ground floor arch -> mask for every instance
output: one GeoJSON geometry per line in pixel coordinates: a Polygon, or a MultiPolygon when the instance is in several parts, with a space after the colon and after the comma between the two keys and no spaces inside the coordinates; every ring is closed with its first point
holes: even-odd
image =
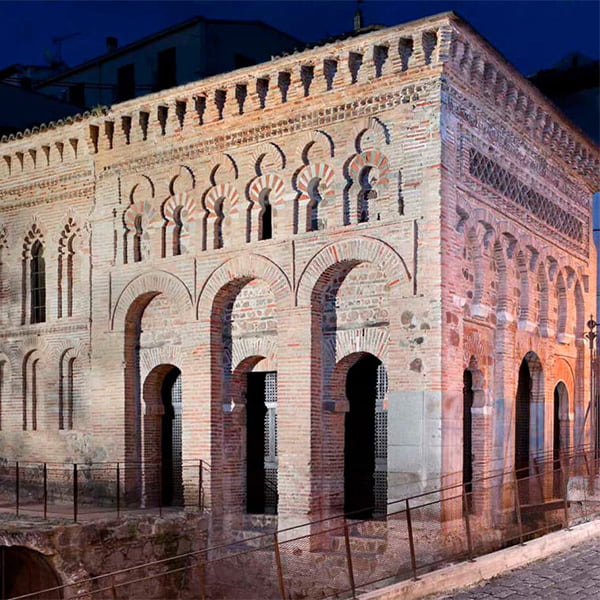
{"type": "Polygon", "coordinates": [[[369,518],[386,513],[387,507],[387,414],[385,410],[384,401],[387,390],[387,374],[382,361],[370,353],[361,353],[347,370],[345,386],[345,390],[348,406],[344,421],[344,512],[351,513],[354,518],[369,518]]]}
{"type": "MultiPolygon", "coordinates": [[[[62,581],[45,556],[39,552],[23,546],[0,546],[0,596],[6,599],[60,586],[62,581]]],[[[42,600],[59,599],[63,597],[61,589],[38,594],[34,597],[42,600]]]]}
{"type": "Polygon", "coordinates": [[[182,447],[182,379],[180,369],[173,365],[164,364],[156,367],[147,375],[143,387],[143,403],[144,407],[143,424],[143,475],[144,503],[148,505],[179,506],[183,504],[182,447]]]}
{"type": "Polygon", "coordinates": [[[529,482],[519,486],[519,490],[522,502],[529,502],[531,485],[530,477],[535,474],[534,470],[535,464],[534,459],[544,451],[544,394],[543,371],[540,359],[534,352],[528,352],[521,362],[518,374],[515,402],[514,416],[515,420],[514,447],[514,468],[517,479],[527,480],[529,482]]]}

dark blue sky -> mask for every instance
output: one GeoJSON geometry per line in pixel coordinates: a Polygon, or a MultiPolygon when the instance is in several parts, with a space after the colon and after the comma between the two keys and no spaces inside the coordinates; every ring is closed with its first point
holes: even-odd
{"type": "MultiPolygon", "coordinates": [[[[62,56],[70,66],[104,53],[106,35],[116,36],[122,45],[196,15],[226,19],[259,19],[306,41],[313,41],[351,29],[356,1],[291,0],[183,2],[147,2],[91,1],[69,2],[0,1],[0,67],[17,62],[43,65],[45,54],[56,51],[52,38],[76,33],[80,34],[62,43],[62,56]]],[[[362,6],[366,24],[392,25],[444,11],[455,10],[468,21],[526,75],[551,66],[570,52],[577,51],[594,59],[600,55],[600,4],[597,0],[515,1],[508,0],[450,1],[431,1],[365,0],[362,6]]]]}

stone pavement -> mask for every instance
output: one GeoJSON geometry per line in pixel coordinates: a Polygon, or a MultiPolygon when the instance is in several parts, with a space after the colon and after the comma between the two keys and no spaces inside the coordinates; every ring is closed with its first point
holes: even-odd
{"type": "Polygon", "coordinates": [[[557,599],[600,600],[600,540],[593,540],[549,558],[512,571],[476,587],[447,595],[435,596],[437,600],[445,599],[450,600],[553,600],[557,599]]]}

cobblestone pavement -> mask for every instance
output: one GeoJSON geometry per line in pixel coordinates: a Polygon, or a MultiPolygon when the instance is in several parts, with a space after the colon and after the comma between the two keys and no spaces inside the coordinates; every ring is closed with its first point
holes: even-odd
{"type": "Polygon", "coordinates": [[[538,599],[549,600],[565,600],[570,599],[583,600],[600,599],[600,539],[580,545],[566,552],[507,573],[476,587],[471,588],[450,595],[436,596],[438,600],[444,598],[448,600],[534,600],[538,599]]]}

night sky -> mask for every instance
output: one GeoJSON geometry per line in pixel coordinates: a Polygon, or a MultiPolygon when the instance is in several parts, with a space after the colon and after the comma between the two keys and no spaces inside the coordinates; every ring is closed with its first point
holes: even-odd
{"type": "MultiPolygon", "coordinates": [[[[57,53],[53,38],[79,34],[62,42],[62,58],[71,66],[105,52],[105,36],[116,36],[122,45],[197,15],[220,19],[262,20],[304,41],[315,41],[351,29],[357,2],[344,0],[332,1],[291,0],[184,2],[120,2],[116,1],[44,2],[4,2],[0,0],[0,68],[13,63],[44,64],[44,57],[57,53]]],[[[470,23],[525,75],[530,75],[541,69],[550,67],[569,53],[577,51],[596,60],[600,53],[600,3],[595,0],[521,1],[429,1],[365,0],[362,6],[366,24],[381,24],[389,26],[453,9],[470,23]]]]}

